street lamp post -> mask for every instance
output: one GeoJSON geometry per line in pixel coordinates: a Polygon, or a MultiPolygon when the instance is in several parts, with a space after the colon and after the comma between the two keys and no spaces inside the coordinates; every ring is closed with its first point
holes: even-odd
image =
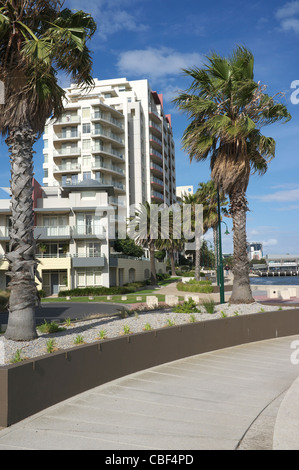
{"type": "Polygon", "coordinates": [[[219,188],[217,188],[218,210],[218,260],[218,264],[217,275],[219,283],[220,291],[220,304],[221,304],[225,303],[224,288],[224,277],[223,268],[222,249],[221,228],[221,218],[220,205],[220,201],[219,188]]]}

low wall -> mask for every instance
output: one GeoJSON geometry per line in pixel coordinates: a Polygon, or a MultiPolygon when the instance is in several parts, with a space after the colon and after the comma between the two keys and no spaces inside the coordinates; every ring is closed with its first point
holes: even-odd
{"type": "Polygon", "coordinates": [[[44,409],[89,389],[132,373],[186,357],[210,351],[272,338],[299,334],[299,310],[290,310],[267,312],[256,314],[224,318],[165,328],[101,341],[50,354],[20,363],[0,367],[0,427],[7,427],[44,409]]]}

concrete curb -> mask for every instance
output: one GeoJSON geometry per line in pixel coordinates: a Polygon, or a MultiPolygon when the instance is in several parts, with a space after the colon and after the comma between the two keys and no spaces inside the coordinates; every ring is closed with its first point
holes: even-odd
{"type": "Polygon", "coordinates": [[[273,439],[273,450],[299,450],[299,404],[298,400],[299,392],[299,376],[293,383],[287,392],[279,408],[275,424],[273,439]]]}

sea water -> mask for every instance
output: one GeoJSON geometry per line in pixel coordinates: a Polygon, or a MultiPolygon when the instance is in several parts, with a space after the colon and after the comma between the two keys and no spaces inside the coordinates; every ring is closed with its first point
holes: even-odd
{"type": "Polygon", "coordinates": [[[295,286],[299,286],[299,276],[272,276],[258,277],[252,276],[254,277],[250,277],[250,283],[255,285],[272,286],[270,285],[295,286]]]}

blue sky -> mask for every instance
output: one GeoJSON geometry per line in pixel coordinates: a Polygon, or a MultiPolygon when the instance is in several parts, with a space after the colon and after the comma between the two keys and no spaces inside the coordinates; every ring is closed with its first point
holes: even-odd
{"type": "MultiPolygon", "coordinates": [[[[185,116],[176,110],[171,101],[178,91],[187,88],[190,82],[181,72],[183,67],[200,66],[212,50],[227,57],[237,45],[244,45],[253,52],[255,59],[255,80],[268,86],[267,92],[272,95],[281,92],[285,93],[284,101],[293,117],[289,123],[270,126],[263,129],[264,133],[275,138],[277,145],[275,159],[271,162],[267,174],[261,177],[253,175],[247,192],[249,205],[247,224],[248,240],[264,242],[264,253],[288,253],[299,254],[299,160],[298,156],[299,126],[299,104],[293,104],[291,98],[295,90],[291,88],[292,81],[299,80],[298,51],[299,29],[299,1],[268,0],[258,1],[215,0],[211,3],[198,0],[163,0],[100,0],[86,3],[81,0],[67,0],[64,5],[73,9],[81,9],[92,14],[98,25],[98,30],[89,45],[93,54],[95,78],[102,79],[125,77],[129,80],[148,78],[152,89],[164,95],[164,108],[166,113],[171,113],[176,152],[177,185],[193,185],[196,190],[198,183],[208,181],[210,177],[209,165],[204,163],[189,163],[188,155],[181,150],[181,137],[188,123],[185,116]]],[[[2,171],[0,177],[0,186],[9,186],[10,173],[8,152],[4,143],[1,147],[2,157],[2,171]]],[[[35,167],[35,178],[42,182],[42,141],[36,144],[35,167]]],[[[232,235],[223,236],[223,252],[232,252],[232,235]]],[[[232,224],[228,221],[229,230],[232,224]]]]}

